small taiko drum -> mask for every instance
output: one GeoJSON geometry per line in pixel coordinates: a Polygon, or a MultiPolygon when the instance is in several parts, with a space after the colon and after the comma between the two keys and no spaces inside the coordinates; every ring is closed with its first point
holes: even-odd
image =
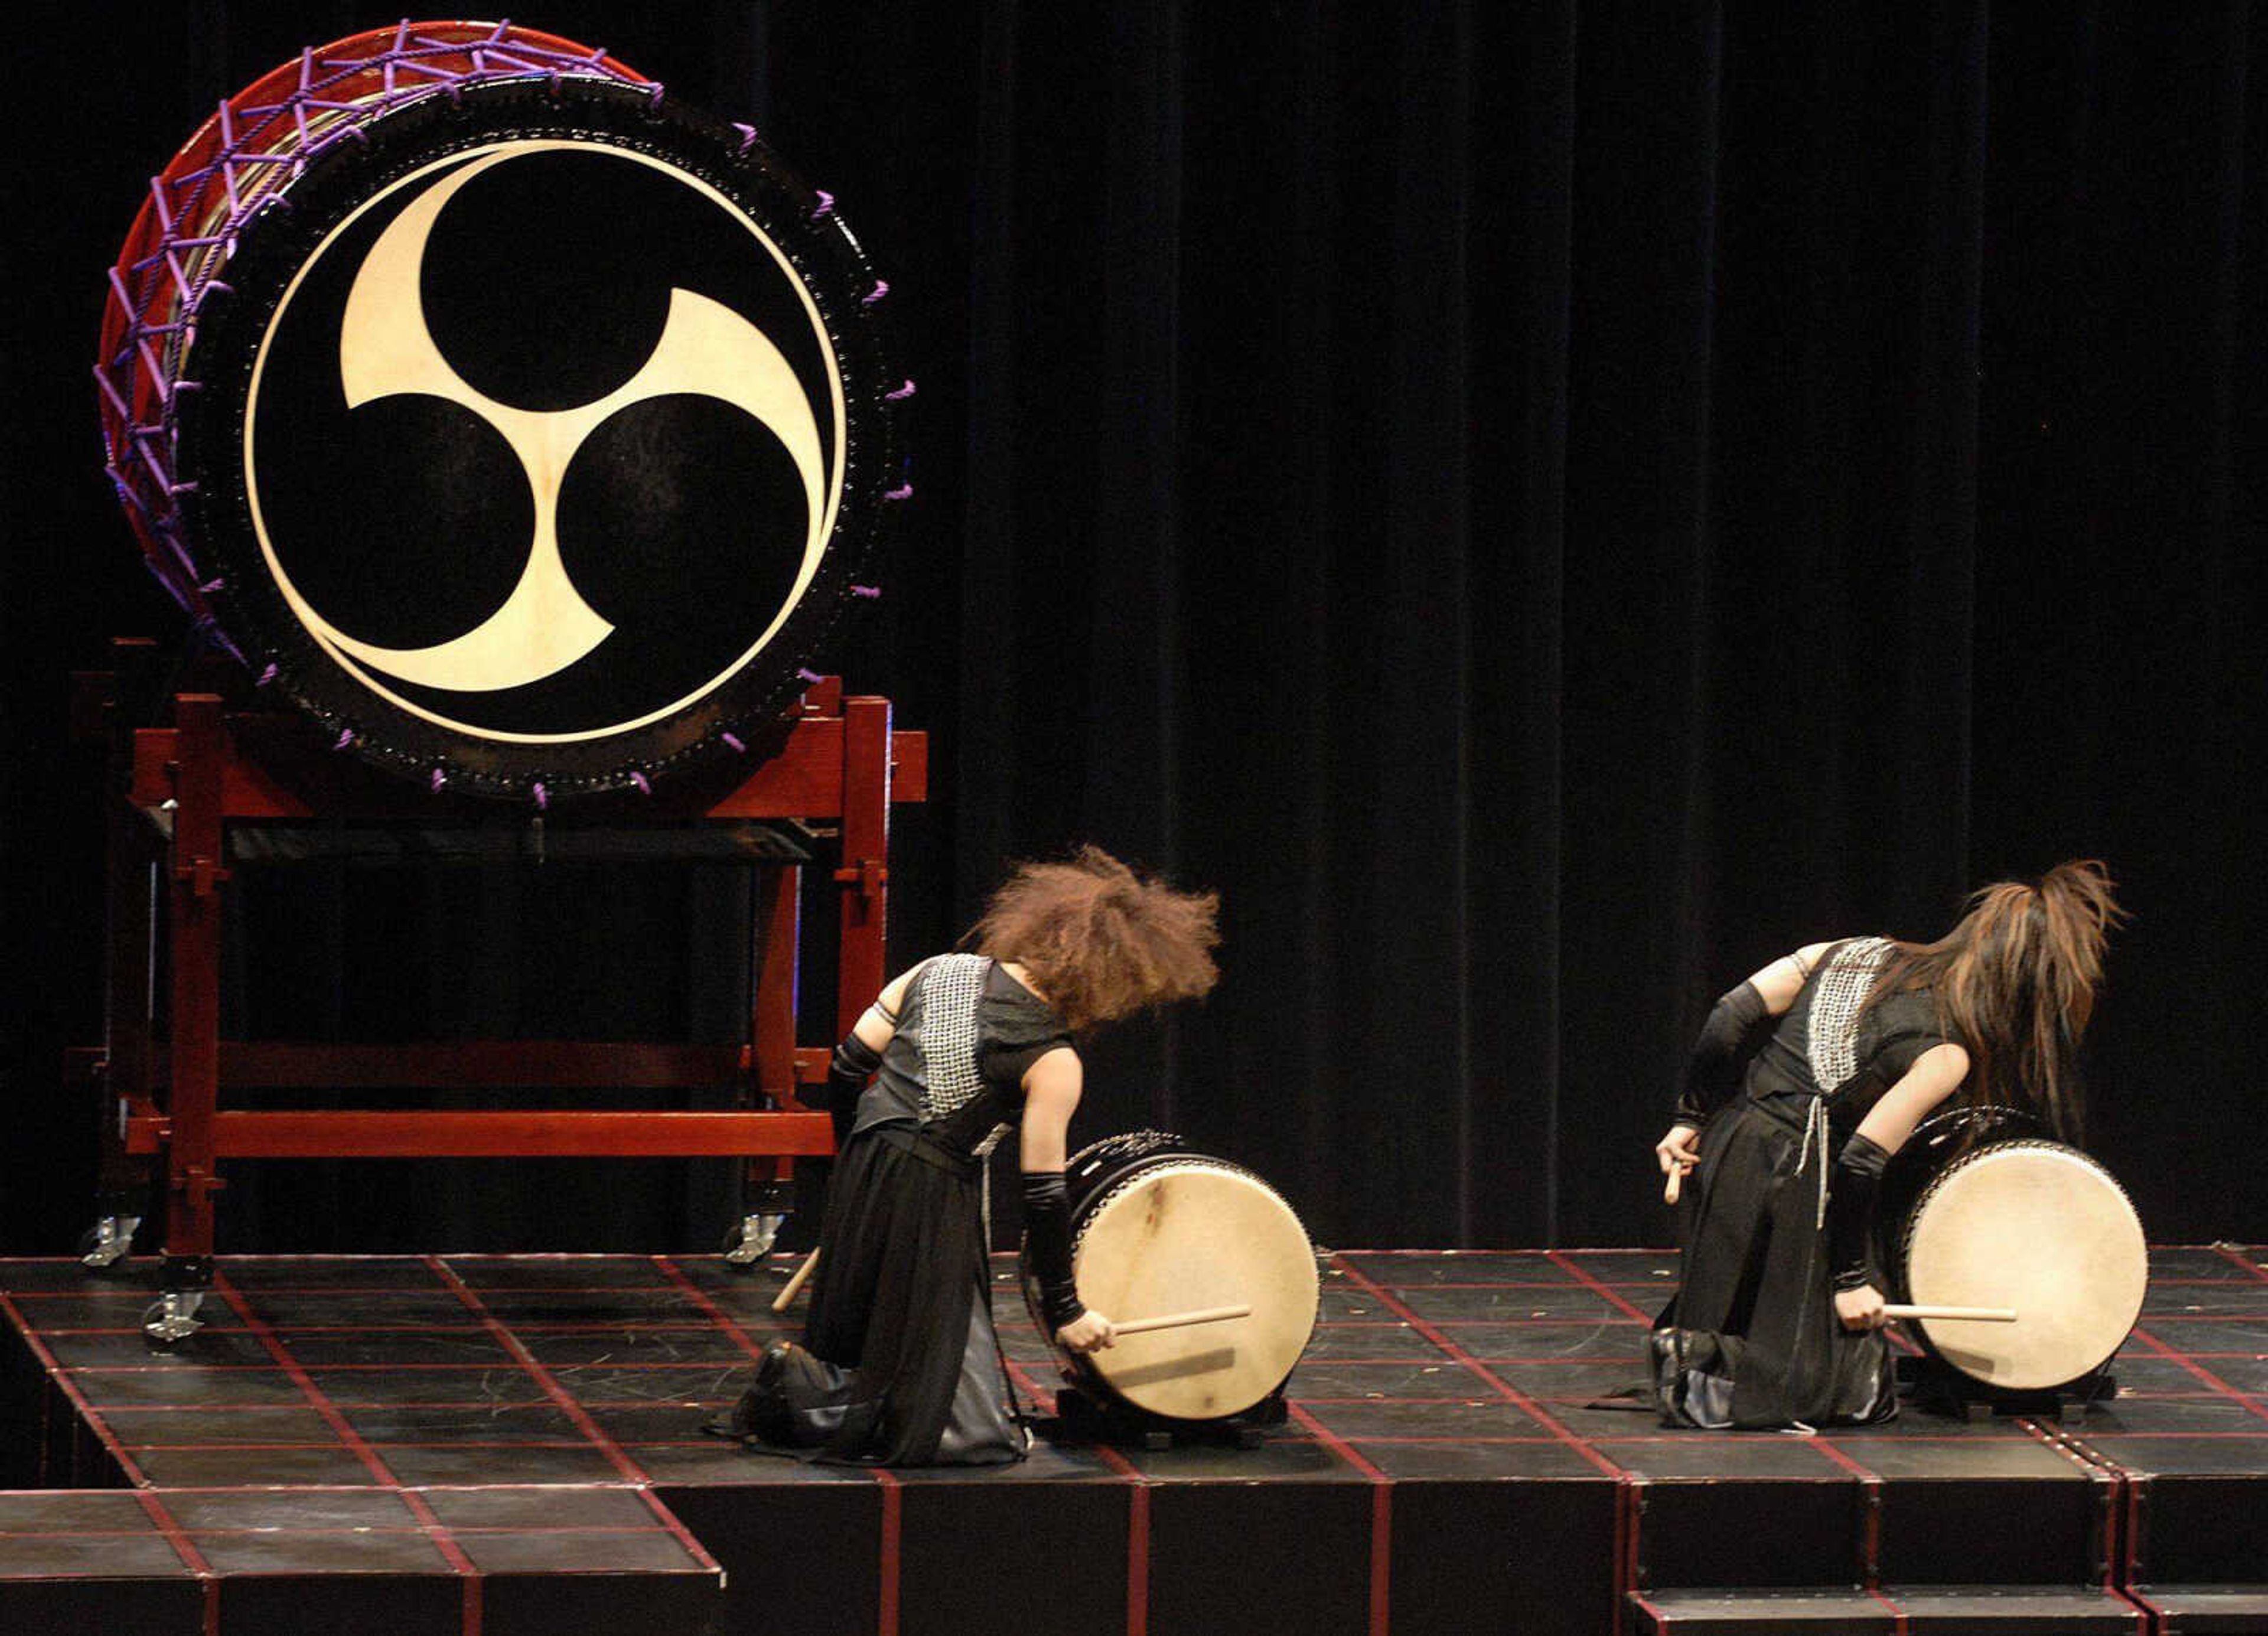
{"type": "Polygon", "coordinates": [[[750,128],[711,117],[601,51],[506,23],[406,22],[307,51],[227,100],[154,181],[112,276],[96,372],[111,476],[157,578],[264,689],[312,717],[324,741],[432,785],[531,799],[650,785],[697,758],[761,752],[843,608],[875,591],[855,582],[880,520],[907,496],[890,423],[913,387],[885,365],[877,333],[885,291],[829,196],[790,175],[750,128]]]}
{"type": "Polygon", "coordinates": [[[1908,1325],[1931,1353],[1955,1370],[1995,1389],[2031,1392],[2070,1385],[2093,1374],[2115,1356],[2139,1319],[2148,1279],[2146,1245],[2139,1218],[2122,1188],[2101,1163],[2078,1149],[2048,1139],[2037,1121],[2019,1109],[1955,1109],[1925,1124],[1901,1150],[1887,1174],[1881,1214],[1893,1301],[1923,1307],[2013,1309],[2014,1322],[1916,1317],[1908,1325]]]}
{"type": "MultiPolygon", "coordinates": [[[[1318,1310],[1319,1279],[1313,1244],[1292,1206],[1263,1179],[1236,1164],[1190,1150],[1179,1136],[1145,1130],[1095,1142],[1075,1154],[1067,1166],[1075,1275],[1082,1301],[1130,1329],[1109,1348],[1089,1354],[1063,1353],[1067,1374],[1106,1402],[1173,1420],[1205,1421],[1239,1415],[1260,1404],[1284,1385],[1311,1339],[1318,1310]],[[1168,1327],[1141,1330],[1146,1320],[1175,1319],[1168,1327]]],[[[1022,1269],[1026,1297],[1044,1334],[1048,1330],[1027,1257],[1022,1269]]]]}

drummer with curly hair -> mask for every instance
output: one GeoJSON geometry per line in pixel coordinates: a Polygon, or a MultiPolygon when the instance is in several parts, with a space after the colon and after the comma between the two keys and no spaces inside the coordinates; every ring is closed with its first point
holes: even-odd
{"type": "Polygon", "coordinates": [[[818,1249],[817,1284],[801,1344],[770,1345],[727,1429],[755,1445],[821,1451],[821,1458],[890,1465],[1002,1463],[1023,1457],[1028,1440],[1009,1409],[992,1320],[980,1187],[987,1156],[1012,1131],[1019,1145],[1028,1256],[1057,1343],[1078,1352],[1112,1345],[1110,1318],[1081,1305],[1073,1279],[1065,1183],[1066,1129],[1083,1087],[1074,1037],[1091,1028],[1209,991],[1216,981],[1217,895],[1178,891],[1087,845],[1068,861],[1020,864],[995,894],[970,937],[976,952],[939,954],[894,979],[836,1050],[828,1087],[840,1149],[818,1249]]]}
{"type": "Polygon", "coordinates": [[[1757,1427],[1873,1422],[1896,1411],[1882,1294],[1870,1254],[1874,1198],[1886,1163],[1931,1111],[1948,1099],[2029,1107],[2066,1141],[2080,1133],[2076,1051],[2102,981],[2107,932],[2123,916],[2099,862],[2062,863],[2036,882],[2000,881],[1973,895],[1966,915],[1942,940],[1921,945],[1873,937],[1809,945],[1765,967],[1719,1000],[1693,1049],[1672,1125],[1654,1150],[1673,1204],[1689,1175],[1696,1195],[1679,1291],[1658,1319],[1652,1337],[1653,1398],[1669,1425],[1757,1427]]]}

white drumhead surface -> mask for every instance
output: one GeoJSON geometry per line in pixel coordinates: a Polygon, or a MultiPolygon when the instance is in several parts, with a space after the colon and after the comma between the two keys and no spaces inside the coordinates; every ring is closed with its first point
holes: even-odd
{"type": "Polygon", "coordinates": [[[2014,1323],[1915,1319],[1946,1360],[1983,1382],[2014,1389],[2043,1389],[2073,1381],[2108,1360],[2120,1346],[2139,1316],[2147,1280],[2146,1249],[2141,1223],[2123,1192],[2101,1168],[2076,1150],[2025,1141],[1984,1148],[1959,1161],[1918,1201],[1907,1230],[1905,1278],[1914,1304],[2010,1308],[2020,1315],[2014,1323]]]}
{"type": "Polygon", "coordinates": [[[1308,1344],[1316,1317],[1319,1282],[1313,1247],[1294,1213],[1271,1189],[1248,1175],[1196,1160],[1161,1164],[1145,1170],[1093,1212],[1076,1250],[1075,1271],[1081,1301],[1117,1323],[1237,1304],[1253,1308],[1249,1316],[1123,1338],[1086,1359],[1096,1373],[1130,1403],[1156,1414],[1190,1420],[1231,1415],[1250,1408],[1285,1379],[1308,1344]]]}

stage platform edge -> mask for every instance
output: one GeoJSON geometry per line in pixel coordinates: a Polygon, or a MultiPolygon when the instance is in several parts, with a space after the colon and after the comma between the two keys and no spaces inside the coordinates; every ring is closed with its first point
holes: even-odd
{"type": "MultiPolygon", "coordinates": [[[[1908,1412],[1886,1426],[1812,1435],[1671,1433],[1644,1413],[1599,1405],[1642,1377],[1642,1334],[1676,1273],[1674,1253],[1649,1250],[1327,1253],[1317,1339],[1291,1383],[1292,1421],[1259,1449],[1052,1448],[1007,1470],[865,1470],[768,1458],[701,1435],[783,1323],[768,1310],[788,1261],[738,1275],[714,1258],[616,1256],[225,1257],[206,1330],[169,1351],[144,1341],[138,1319],[157,1289],[147,1262],[96,1276],[69,1259],[0,1261],[0,1627],[208,1636],[557,1631],[566,1620],[657,1635],[770,1628],[817,1636],[973,1632],[1597,1633],[1838,1631],[2268,1632],[2268,1251],[2226,1244],[2155,1249],[2148,1308],[2116,1367],[2123,1393],[2073,1426],[2021,1417],[1972,1422],[1908,1412]]],[[[1055,1369],[999,1262],[994,1307],[1019,1388],[1043,1410],[1055,1369]]]]}

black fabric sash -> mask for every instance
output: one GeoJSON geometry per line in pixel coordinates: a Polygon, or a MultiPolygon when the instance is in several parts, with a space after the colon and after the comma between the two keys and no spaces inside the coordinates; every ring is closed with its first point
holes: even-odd
{"type": "Polygon", "coordinates": [[[982,1173],[983,1162],[972,1154],[958,1153],[939,1143],[924,1131],[909,1126],[894,1124],[874,1127],[868,1134],[936,1168],[965,1180],[974,1180],[982,1173]]]}

